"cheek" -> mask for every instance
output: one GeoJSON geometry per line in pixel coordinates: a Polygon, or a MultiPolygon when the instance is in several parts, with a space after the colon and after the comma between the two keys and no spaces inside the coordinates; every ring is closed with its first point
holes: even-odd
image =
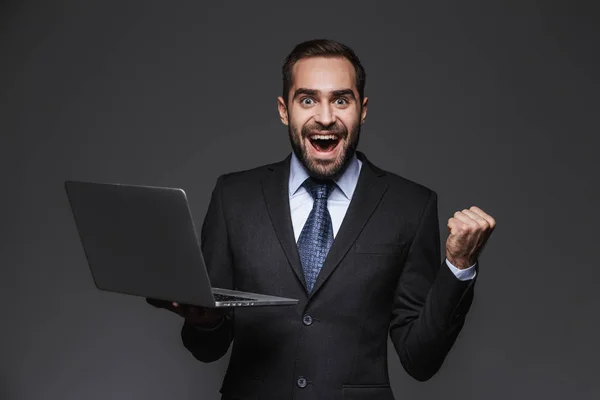
{"type": "Polygon", "coordinates": [[[302,128],[310,121],[311,115],[305,112],[303,113],[294,112],[293,114],[288,116],[289,123],[295,132],[301,132],[302,128]]]}
{"type": "Polygon", "coordinates": [[[356,115],[353,111],[353,113],[343,114],[345,115],[340,115],[339,118],[340,122],[345,126],[349,133],[350,132],[355,131],[360,122],[360,116],[356,115]]]}

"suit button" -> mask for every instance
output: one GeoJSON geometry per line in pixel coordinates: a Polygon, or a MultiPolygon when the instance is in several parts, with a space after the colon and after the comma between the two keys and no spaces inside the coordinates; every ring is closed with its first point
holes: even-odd
{"type": "Polygon", "coordinates": [[[297,381],[297,383],[298,387],[303,388],[305,388],[307,386],[307,382],[305,378],[303,377],[299,377],[297,381]]]}
{"type": "Polygon", "coordinates": [[[304,325],[309,326],[313,323],[313,320],[311,316],[310,315],[306,315],[303,317],[303,321],[304,325]]]}

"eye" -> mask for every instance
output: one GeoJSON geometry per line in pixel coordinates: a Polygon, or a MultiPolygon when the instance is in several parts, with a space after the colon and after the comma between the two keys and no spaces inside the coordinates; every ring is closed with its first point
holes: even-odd
{"type": "Polygon", "coordinates": [[[335,100],[335,104],[343,106],[348,104],[348,103],[347,99],[343,98],[339,98],[335,100]]]}
{"type": "Polygon", "coordinates": [[[312,98],[308,97],[305,97],[300,99],[300,103],[303,105],[310,105],[314,104],[314,100],[312,98]]]}

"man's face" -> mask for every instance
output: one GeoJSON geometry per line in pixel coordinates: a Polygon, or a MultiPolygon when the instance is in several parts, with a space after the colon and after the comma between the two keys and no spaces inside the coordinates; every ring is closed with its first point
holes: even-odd
{"type": "Polygon", "coordinates": [[[360,127],[366,117],[367,107],[367,97],[361,103],[355,81],[355,70],[350,61],[344,58],[334,58],[314,57],[299,60],[294,66],[292,72],[293,82],[288,94],[287,105],[283,98],[278,97],[278,108],[282,122],[287,125],[293,150],[299,159],[313,177],[322,179],[335,177],[343,170],[354,153],[359,140],[360,127]]]}

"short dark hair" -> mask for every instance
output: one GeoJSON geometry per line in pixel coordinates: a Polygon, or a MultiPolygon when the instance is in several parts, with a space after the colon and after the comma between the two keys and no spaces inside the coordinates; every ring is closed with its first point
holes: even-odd
{"type": "Polygon", "coordinates": [[[358,57],[351,48],[343,44],[333,40],[323,39],[316,39],[303,42],[295,46],[291,53],[287,56],[282,67],[283,83],[283,99],[287,103],[289,93],[292,83],[292,68],[300,59],[314,57],[342,57],[348,59],[353,65],[355,69],[355,83],[362,103],[364,96],[364,89],[366,82],[366,73],[358,57]]]}

